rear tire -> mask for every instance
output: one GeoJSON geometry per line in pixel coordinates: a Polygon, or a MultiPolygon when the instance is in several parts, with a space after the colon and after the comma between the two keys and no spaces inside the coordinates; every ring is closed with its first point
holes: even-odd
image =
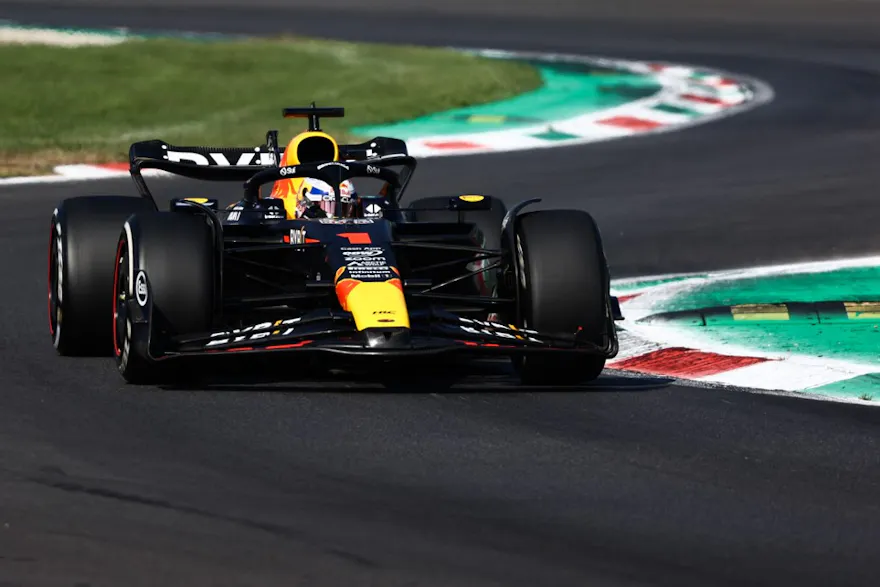
{"type": "MultiPolygon", "coordinates": [[[[607,265],[598,228],[593,218],[586,212],[577,210],[551,210],[532,212],[518,216],[516,223],[514,260],[520,265],[520,279],[517,285],[521,302],[521,327],[552,333],[575,333],[580,329],[585,340],[604,346],[609,327],[608,308],[609,287],[607,265]]],[[[591,381],[599,376],[605,366],[605,357],[576,355],[561,356],[536,354],[515,359],[514,364],[524,385],[569,385],[591,381]]]]}
{"type": "Polygon", "coordinates": [[[63,200],[53,213],[48,254],[48,306],[50,334],[57,352],[64,356],[108,356],[112,354],[113,340],[108,325],[112,314],[110,297],[112,292],[114,268],[113,257],[120,229],[131,214],[153,210],[153,204],[146,199],[128,196],[85,196],[63,200]]]}
{"type": "Polygon", "coordinates": [[[115,292],[124,292],[124,296],[117,296],[114,330],[115,341],[114,350],[118,370],[129,383],[155,383],[173,376],[177,370],[168,363],[154,360],[147,356],[146,341],[132,340],[132,325],[127,310],[127,303],[119,298],[129,299],[136,294],[134,281],[143,270],[149,283],[153,310],[150,331],[163,338],[189,333],[198,333],[210,330],[213,325],[213,314],[215,291],[215,248],[211,229],[204,217],[175,212],[154,212],[133,216],[127,223],[118,240],[115,292]]]}

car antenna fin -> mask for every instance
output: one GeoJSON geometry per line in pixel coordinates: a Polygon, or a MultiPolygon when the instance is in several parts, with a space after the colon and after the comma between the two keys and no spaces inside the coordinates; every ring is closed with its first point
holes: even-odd
{"type": "Polygon", "coordinates": [[[266,135],[266,147],[268,152],[272,154],[273,164],[276,166],[280,166],[281,162],[281,158],[278,143],[278,130],[269,130],[266,135]]]}
{"type": "MultiPolygon", "coordinates": [[[[319,118],[316,112],[309,113],[309,131],[320,131],[320,123],[319,118]]],[[[310,105],[311,109],[316,111],[317,109],[315,101],[312,101],[310,105]]]]}
{"type": "Polygon", "coordinates": [[[325,117],[344,117],[344,108],[340,107],[317,107],[314,101],[307,107],[299,107],[283,108],[283,114],[284,118],[308,118],[309,131],[316,132],[320,132],[320,118],[325,117]]]}

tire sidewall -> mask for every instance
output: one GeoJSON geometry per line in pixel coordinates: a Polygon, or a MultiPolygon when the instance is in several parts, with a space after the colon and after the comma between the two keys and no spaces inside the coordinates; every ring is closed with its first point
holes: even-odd
{"type": "Polygon", "coordinates": [[[53,213],[50,228],[50,235],[48,247],[48,274],[47,278],[48,288],[47,296],[50,333],[54,348],[59,351],[64,351],[62,333],[63,319],[64,287],[68,281],[65,274],[67,266],[65,261],[66,243],[66,231],[64,231],[60,212],[57,207],[53,213]]]}

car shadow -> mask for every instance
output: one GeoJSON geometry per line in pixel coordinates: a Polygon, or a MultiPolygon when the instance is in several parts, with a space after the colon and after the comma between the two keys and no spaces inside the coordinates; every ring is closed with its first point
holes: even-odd
{"type": "Polygon", "coordinates": [[[290,365],[267,364],[237,365],[223,365],[209,370],[187,371],[186,376],[172,383],[157,386],[164,391],[249,392],[296,392],[404,394],[559,392],[620,393],[637,393],[661,390],[677,380],[671,378],[646,375],[623,375],[611,370],[606,371],[596,380],[582,384],[565,386],[551,385],[522,385],[508,361],[476,360],[468,362],[439,362],[430,365],[420,364],[398,365],[390,369],[336,369],[321,365],[301,363],[293,370],[290,365]]]}

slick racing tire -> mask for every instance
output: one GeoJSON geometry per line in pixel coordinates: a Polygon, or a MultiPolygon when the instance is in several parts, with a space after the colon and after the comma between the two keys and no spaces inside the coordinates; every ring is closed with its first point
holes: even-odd
{"type": "Polygon", "coordinates": [[[51,222],[48,255],[48,309],[50,334],[57,352],[64,356],[110,356],[113,348],[113,340],[108,326],[112,317],[111,302],[114,269],[113,256],[122,225],[132,214],[154,210],[152,202],[139,197],[123,196],[82,196],[63,200],[54,211],[51,222]]]}
{"type": "MultiPolygon", "coordinates": [[[[587,212],[575,210],[551,210],[526,213],[516,219],[514,259],[521,269],[517,286],[521,304],[521,327],[549,333],[575,333],[580,328],[584,339],[603,347],[610,326],[608,310],[608,272],[600,235],[594,219],[587,212]]],[[[534,354],[514,359],[514,365],[523,383],[529,385],[571,385],[591,381],[599,376],[605,366],[605,356],[534,354]]]]}
{"type": "Polygon", "coordinates": [[[215,294],[215,249],[212,231],[204,217],[175,212],[151,212],[136,215],[129,219],[118,238],[116,253],[117,266],[114,283],[115,304],[113,326],[114,353],[118,370],[127,382],[136,384],[159,383],[176,376],[179,372],[173,363],[153,360],[148,356],[146,334],[150,332],[160,340],[186,333],[200,333],[211,329],[215,294]],[[143,309],[152,303],[152,319],[146,328],[136,329],[129,311],[129,300],[134,299],[143,309]],[[143,280],[149,283],[149,301],[143,280]]]}

